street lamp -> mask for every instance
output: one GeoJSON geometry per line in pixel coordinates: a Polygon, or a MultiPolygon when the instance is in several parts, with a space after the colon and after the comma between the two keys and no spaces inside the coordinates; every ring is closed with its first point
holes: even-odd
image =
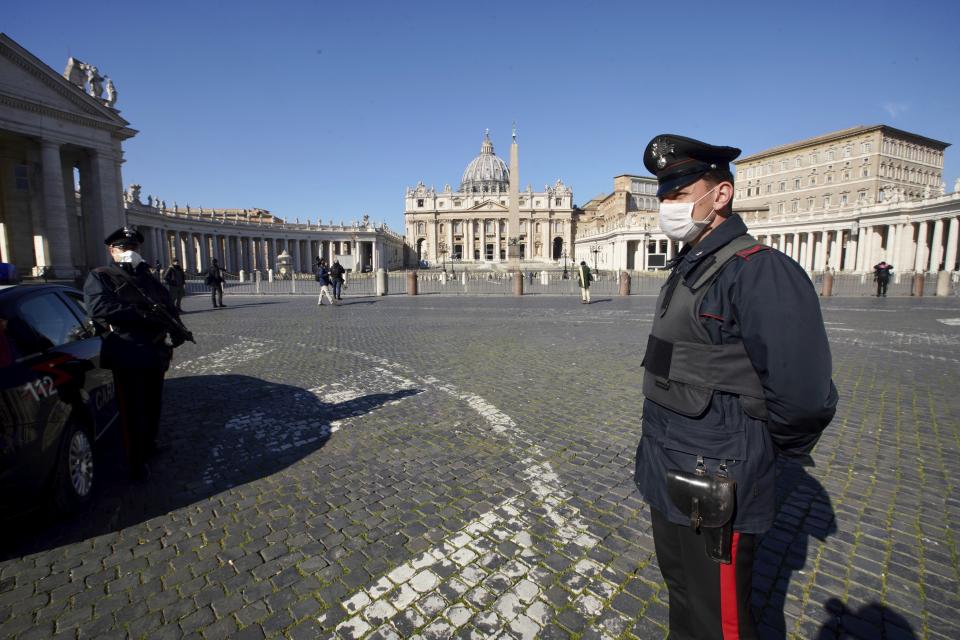
{"type": "Polygon", "coordinates": [[[564,261],[564,267],[562,277],[562,279],[567,279],[569,278],[567,266],[567,252],[564,247],[562,254],[564,261]]]}
{"type": "Polygon", "coordinates": [[[594,272],[598,271],[597,263],[598,259],[598,255],[600,251],[599,245],[594,245],[591,251],[593,253],[594,257],[594,272]]]}

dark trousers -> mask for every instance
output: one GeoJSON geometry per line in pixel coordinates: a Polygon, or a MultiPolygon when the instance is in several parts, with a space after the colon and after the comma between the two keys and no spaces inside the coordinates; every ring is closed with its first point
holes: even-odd
{"type": "Polygon", "coordinates": [[[179,310],[181,309],[182,300],[185,294],[185,287],[183,286],[167,285],[173,302],[175,307],[179,310]]]}
{"type": "Polygon", "coordinates": [[[877,296],[886,296],[886,294],[888,283],[888,279],[883,279],[877,278],[877,296]]]}
{"type": "Polygon", "coordinates": [[[333,295],[335,299],[341,299],[341,293],[343,282],[339,280],[332,280],[333,291],[333,295]]]}
{"type": "Polygon", "coordinates": [[[135,469],[144,464],[156,442],[158,436],[164,378],[165,371],[157,369],[114,369],[113,374],[124,443],[130,465],[135,469]]]}
{"type": "Polygon", "coordinates": [[[757,536],[737,532],[733,534],[733,561],[729,564],[717,563],[707,557],[702,536],[689,526],[673,524],[660,512],[651,508],[651,517],[657,561],[669,591],[669,623],[671,640],[752,640],[758,638],[750,607],[753,562],[757,536]]]}
{"type": "Polygon", "coordinates": [[[223,305],[223,283],[214,283],[211,287],[211,297],[214,308],[215,307],[223,305]]]}

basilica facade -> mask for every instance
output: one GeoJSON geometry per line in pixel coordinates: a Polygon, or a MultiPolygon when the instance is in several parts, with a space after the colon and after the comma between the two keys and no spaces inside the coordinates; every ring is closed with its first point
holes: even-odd
{"type": "Polygon", "coordinates": [[[529,186],[518,194],[519,222],[517,233],[509,228],[510,190],[510,171],[505,162],[495,154],[489,134],[485,132],[479,155],[467,164],[457,189],[453,190],[449,184],[439,191],[421,182],[406,190],[404,215],[406,240],[416,261],[433,267],[449,262],[467,267],[493,267],[507,262],[509,238],[518,237],[520,260],[529,265],[555,265],[572,256],[575,216],[572,190],[560,180],[536,192],[529,186]]]}

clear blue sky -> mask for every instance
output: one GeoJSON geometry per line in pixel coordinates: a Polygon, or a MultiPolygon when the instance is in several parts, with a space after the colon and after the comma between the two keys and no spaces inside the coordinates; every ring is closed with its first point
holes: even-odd
{"type": "MultiPolygon", "coordinates": [[[[561,177],[572,188],[578,205],[611,188],[614,175],[644,172],[641,154],[650,137],[667,131],[743,148],[745,154],[854,125],[883,123],[960,146],[960,3],[955,0],[788,2],[487,2],[206,2],[97,2],[4,2],[0,10],[0,29],[59,72],[70,54],[97,67],[117,84],[120,112],[140,133],[125,145],[124,183],[140,182],[144,192],[196,207],[263,207],[289,219],[357,220],[364,212],[401,233],[404,189],[417,183],[457,186],[465,166],[478,153],[484,129],[489,127],[497,155],[508,160],[511,123],[519,125],[521,183],[539,189],[561,177]]],[[[949,147],[944,174],[949,192],[960,173],[960,150],[949,147]]]]}

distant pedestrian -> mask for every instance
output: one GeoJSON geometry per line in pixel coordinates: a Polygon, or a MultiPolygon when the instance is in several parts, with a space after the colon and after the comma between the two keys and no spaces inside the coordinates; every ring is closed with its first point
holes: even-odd
{"type": "Polygon", "coordinates": [[[220,267],[216,258],[211,260],[211,264],[206,273],[205,281],[206,285],[211,287],[211,297],[214,308],[225,306],[223,302],[223,286],[225,279],[224,272],[220,267]]]}
{"type": "Polygon", "coordinates": [[[578,284],[580,288],[581,298],[581,304],[590,304],[591,300],[590,293],[590,284],[594,279],[590,270],[585,261],[581,261],[577,271],[578,284]]]}
{"type": "Polygon", "coordinates": [[[882,261],[874,266],[874,279],[877,284],[877,297],[886,297],[887,287],[891,276],[891,272],[893,269],[893,265],[888,264],[884,261],[882,261]]]}
{"type": "Polygon", "coordinates": [[[333,297],[337,300],[341,300],[342,289],[345,284],[345,268],[339,263],[338,259],[335,258],[330,270],[330,277],[333,290],[333,297]]]}
{"type": "Polygon", "coordinates": [[[154,275],[158,280],[162,279],[163,269],[160,260],[156,260],[154,267],[154,275]]]}
{"type": "Polygon", "coordinates": [[[316,273],[316,279],[320,284],[320,294],[318,298],[318,305],[323,306],[323,296],[327,297],[331,305],[336,304],[331,293],[331,280],[330,271],[326,264],[325,260],[321,259],[318,265],[316,273]]]}
{"type": "Polygon", "coordinates": [[[176,309],[182,312],[181,302],[185,294],[185,273],[180,265],[179,260],[174,259],[171,264],[164,273],[163,280],[167,286],[176,309]]]}

